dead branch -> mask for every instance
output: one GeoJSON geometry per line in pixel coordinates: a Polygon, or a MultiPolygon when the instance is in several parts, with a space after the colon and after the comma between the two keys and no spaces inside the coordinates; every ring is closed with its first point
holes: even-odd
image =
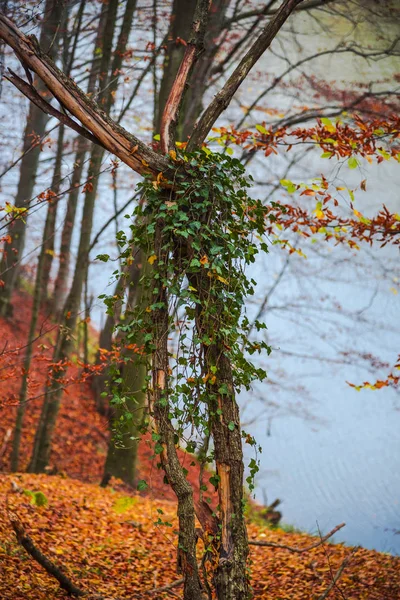
{"type": "Polygon", "coordinates": [[[343,561],[333,577],[331,582],[324,592],[316,600],[325,600],[336,585],[344,570],[358,548],[356,546],[352,551],[343,561]]]}
{"type": "Polygon", "coordinates": [[[66,76],[41,49],[35,37],[25,35],[15,26],[13,22],[2,14],[0,14],[0,38],[13,49],[22,64],[36,74],[62,106],[67,110],[110,152],[114,154],[135,171],[141,174],[156,174],[168,170],[168,162],[165,157],[158,154],[136,137],[115,122],[100,108],[98,104],[88,97],[71,78],[66,76]]]}
{"type": "Polygon", "coordinates": [[[171,583],[161,587],[150,589],[152,590],[148,590],[144,593],[151,594],[159,593],[170,590],[183,584],[184,582],[184,578],[181,578],[171,583]]]}
{"type": "Polygon", "coordinates": [[[23,546],[27,553],[47,571],[51,575],[56,578],[60,585],[67,593],[76,597],[88,596],[86,592],[79,588],[64,574],[62,570],[58,567],[37,548],[29,535],[25,531],[17,515],[10,510],[8,510],[8,516],[19,543],[23,546]]]}
{"type": "MultiPolygon", "coordinates": [[[[58,567],[38,549],[31,538],[26,532],[18,517],[14,512],[7,508],[7,511],[9,519],[18,541],[24,548],[29,555],[52,576],[59,582],[61,588],[65,590],[70,595],[76,597],[84,597],[88,600],[118,600],[118,598],[110,598],[87,592],[76,586],[59,567],[58,567]]],[[[14,482],[11,483],[14,492],[21,493],[24,491],[14,482]]]]}
{"type": "Polygon", "coordinates": [[[10,69],[8,69],[10,75],[4,75],[5,79],[9,81],[40,109],[47,114],[56,118],[62,123],[66,125],[93,143],[100,145],[104,147],[102,143],[86,129],[81,126],[67,115],[59,111],[49,103],[43,99],[34,87],[26,82],[10,69]]]}
{"type": "Polygon", "coordinates": [[[338,531],[345,526],[345,523],[341,523],[334,528],[328,533],[313,544],[307,547],[303,548],[299,548],[293,547],[286,545],[273,542],[254,540],[249,540],[249,544],[257,546],[270,547],[282,549],[285,549],[291,552],[301,554],[309,551],[321,545],[326,541],[338,531]]]}
{"type": "Polygon", "coordinates": [[[163,111],[160,130],[161,149],[164,154],[175,148],[175,133],[180,107],[182,103],[185,89],[188,79],[199,56],[202,52],[210,4],[210,0],[197,0],[192,26],[191,35],[182,60],[163,111]]]}

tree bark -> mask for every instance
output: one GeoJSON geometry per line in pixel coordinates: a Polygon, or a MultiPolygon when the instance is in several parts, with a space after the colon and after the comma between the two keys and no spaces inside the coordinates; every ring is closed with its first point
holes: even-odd
{"type": "MultiPolygon", "coordinates": [[[[89,147],[88,140],[79,135],[77,142],[71,186],[71,190],[68,196],[66,212],[62,231],[59,256],[59,266],[54,286],[52,308],[52,313],[59,318],[68,292],[68,279],[70,268],[71,244],[81,183],[85,160],[89,147]]],[[[99,74],[100,64],[96,61],[98,49],[102,49],[107,13],[103,11],[101,15],[94,46],[93,58],[87,88],[87,94],[90,98],[94,93],[99,74]]],[[[87,0],[82,0],[81,7],[82,11],[87,0]]]]}
{"type": "MultiPolygon", "coordinates": [[[[217,379],[214,385],[208,384],[209,398],[210,429],[214,444],[214,456],[217,476],[219,477],[218,489],[220,524],[220,540],[215,537],[213,542],[218,558],[213,576],[214,584],[218,600],[245,600],[250,598],[250,591],[247,560],[249,551],[246,527],[244,517],[244,503],[243,478],[244,470],[239,407],[236,401],[231,364],[222,340],[202,347],[205,372],[210,374],[216,367],[217,379]],[[223,386],[228,390],[228,394],[222,394],[218,391],[223,386]]],[[[213,329],[218,326],[214,320],[223,312],[216,302],[211,322],[205,307],[210,296],[211,280],[205,272],[191,278],[191,285],[198,290],[200,302],[196,309],[196,329],[201,339],[206,332],[211,340],[215,337],[213,329]]]]}
{"type": "MultiPolygon", "coordinates": [[[[146,400],[145,386],[147,371],[147,366],[141,354],[143,343],[142,335],[138,333],[133,339],[120,340],[124,345],[121,351],[124,359],[120,368],[120,375],[122,382],[119,386],[119,396],[125,398],[124,405],[109,406],[110,428],[110,440],[104,470],[102,486],[113,476],[119,478],[129,485],[134,486],[136,482],[137,453],[146,400]]],[[[148,292],[143,285],[139,285],[139,278],[145,274],[149,263],[144,264],[145,258],[144,253],[140,252],[125,277],[128,282],[129,294],[124,319],[128,321],[135,306],[145,306],[149,303],[148,292]]],[[[118,316],[114,316],[106,325],[101,334],[106,334],[102,341],[111,347],[112,332],[118,316]]],[[[119,285],[118,295],[125,290],[126,281],[119,285]]],[[[103,379],[110,375],[106,372],[103,379]]]]}
{"type": "MultiPolygon", "coordinates": [[[[36,274],[30,325],[27,342],[23,373],[19,397],[19,402],[14,432],[11,460],[11,471],[18,471],[19,461],[20,444],[25,413],[27,398],[28,387],[35,334],[41,304],[45,296],[44,280],[45,280],[46,259],[48,255],[48,251],[53,247],[54,225],[53,216],[55,212],[54,203],[57,203],[57,199],[50,197],[45,225],[43,231],[42,244],[38,260],[36,274]]],[[[63,148],[63,141],[64,135],[63,126],[61,124],[59,134],[56,161],[54,169],[51,191],[57,196],[60,184],[60,173],[63,148]]]]}
{"type": "MultiPolygon", "coordinates": [[[[98,181],[104,150],[101,146],[94,145],[92,150],[88,178],[89,184],[86,188],[80,239],[74,276],[71,288],[64,308],[62,321],[53,359],[53,363],[64,363],[69,359],[73,346],[73,338],[78,316],[90,245],[94,208],[97,191],[98,181]]],[[[29,468],[29,472],[43,472],[49,463],[52,440],[62,393],[62,376],[66,374],[64,366],[49,377],[46,387],[46,392],[38,427],[36,432],[32,456],[29,468]]],[[[111,60],[112,42],[115,25],[118,4],[118,0],[110,0],[109,6],[103,5],[103,14],[107,9],[107,19],[104,34],[105,44],[103,50],[100,73],[108,73],[111,60]]],[[[106,89],[107,78],[103,82],[103,89],[106,89]]],[[[100,99],[104,96],[102,92],[100,99]]]]}
{"type": "MultiPolygon", "coordinates": [[[[20,164],[20,172],[19,181],[14,203],[17,208],[29,208],[30,200],[33,194],[36,178],[38,163],[41,150],[41,143],[36,141],[43,137],[48,117],[43,111],[34,104],[30,104],[23,140],[23,157],[20,164]]],[[[4,316],[12,314],[11,296],[15,287],[19,270],[19,263],[24,252],[26,229],[29,213],[27,212],[22,219],[17,219],[9,225],[8,233],[11,238],[11,242],[5,242],[0,269],[0,276],[5,285],[0,289],[0,315],[4,316]]],[[[59,26],[62,16],[64,4],[63,0],[46,0],[40,38],[40,44],[43,49],[48,51],[50,57],[55,58],[57,54],[59,45],[59,26]]],[[[35,83],[38,93],[44,98],[50,96],[46,86],[38,77],[35,83]]]]}
{"type": "MultiPolygon", "coordinates": [[[[178,569],[184,576],[184,600],[199,600],[203,598],[197,564],[196,549],[195,513],[192,487],[186,478],[178,457],[175,444],[175,431],[169,415],[170,409],[168,394],[168,381],[169,365],[168,342],[169,327],[168,300],[166,290],[159,279],[160,283],[154,295],[154,303],[163,303],[163,307],[153,311],[155,328],[154,333],[154,340],[155,348],[152,358],[152,378],[153,398],[152,407],[156,431],[160,438],[158,442],[162,448],[160,454],[161,464],[178,499],[179,534],[178,541],[178,569]]],[[[163,222],[159,219],[156,226],[155,253],[166,267],[168,263],[168,253],[163,246],[163,222]]]]}
{"type": "Polygon", "coordinates": [[[74,163],[74,168],[72,176],[71,190],[68,196],[67,207],[62,231],[59,258],[59,266],[54,286],[52,307],[52,311],[56,318],[61,317],[62,308],[66,298],[68,290],[68,279],[70,268],[71,245],[74,226],[82,176],[88,144],[87,140],[80,136],[77,141],[77,148],[74,163]]]}
{"type": "Polygon", "coordinates": [[[62,163],[65,127],[61,123],[59,131],[53,178],[51,190],[55,197],[49,201],[45,225],[46,237],[44,235],[41,250],[41,254],[43,254],[43,265],[40,284],[41,289],[40,294],[42,303],[47,303],[48,297],[48,288],[53,260],[55,245],[54,241],[56,221],[57,216],[58,200],[57,196],[60,189],[62,170],[62,163]]]}

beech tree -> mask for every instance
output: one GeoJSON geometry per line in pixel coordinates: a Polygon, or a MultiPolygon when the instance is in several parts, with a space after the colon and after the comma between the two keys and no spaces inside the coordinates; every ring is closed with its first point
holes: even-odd
{"type": "MultiPolygon", "coordinates": [[[[271,350],[265,342],[250,342],[249,328],[263,329],[263,323],[250,324],[242,313],[243,299],[253,291],[254,282],[246,276],[245,268],[266,245],[262,237],[276,221],[287,229],[326,229],[327,240],[336,234],[339,242],[353,233],[364,239],[375,236],[391,237],[399,232],[394,215],[383,212],[373,221],[358,219],[345,220],[325,207],[330,200],[326,181],[322,180],[317,190],[305,188],[307,195],[318,192],[322,197],[312,217],[298,208],[276,204],[267,208],[247,195],[251,183],[241,162],[229,155],[212,152],[204,143],[212,128],[260,57],[266,51],[293,11],[308,3],[297,0],[285,0],[273,14],[209,105],[202,111],[203,92],[188,101],[184,91],[191,75],[203,68],[208,52],[202,53],[210,16],[209,1],[199,0],[195,5],[187,44],[179,51],[184,56],[166,65],[165,74],[172,63],[164,102],[159,104],[159,149],[152,149],[113,120],[46,56],[34,38],[24,35],[7,17],[0,17],[0,37],[9,45],[27,68],[35,73],[64,108],[62,113],[38,97],[37,90],[11,75],[10,80],[33,101],[96,144],[95,158],[106,149],[145,179],[139,188],[142,198],[130,236],[120,236],[121,257],[128,266],[145,264],[140,280],[140,298],[119,328],[132,342],[147,375],[142,393],[148,402],[147,416],[161,467],[177,496],[179,524],[178,565],[185,579],[184,598],[203,598],[208,578],[202,581],[197,563],[195,517],[199,519],[211,569],[212,583],[218,598],[245,598],[250,596],[247,568],[248,544],[243,512],[243,459],[242,438],[252,446],[256,442],[241,430],[237,392],[265,374],[248,360],[248,354],[271,350]],[[219,503],[214,513],[203,497],[196,499],[177,454],[177,444],[189,426],[201,430],[207,443],[206,460],[215,463],[216,473],[209,481],[218,489],[219,503]],[[173,356],[167,339],[178,328],[177,354],[173,356]],[[189,137],[188,143],[177,147],[176,142],[180,127],[189,137]],[[191,110],[183,110],[186,100],[191,110]]],[[[364,156],[375,152],[375,137],[393,138],[398,133],[397,123],[389,120],[369,125],[360,120],[357,128],[320,122],[311,130],[297,129],[289,135],[284,127],[270,131],[260,124],[255,132],[220,127],[214,130],[222,146],[233,143],[251,153],[261,152],[268,156],[280,143],[290,146],[293,140],[317,142],[329,155],[352,158],[355,150],[364,156]],[[332,141],[325,141],[329,131],[332,141]]],[[[54,362],[67,360],[70,346],[69,333],[75,327],[84,274],[75,272],[54,362]]],[[[80,269],[87,260],[94,198],[85,198],[85,227],[82,231],[78,262],[80,269]]],[[[55,377],[47,392],[41,427],[53,429],[59,383],[55,377]]],[[[50,436],[45,434],[33,460],[40,459],[39,471],[47,464],[50,436]]],[[[115,405],[125,406],[126,400],[117,389],[115,405]]],[[[252,462],[249,486],[257,468],[252,462]]],[[[302,189],[288,180],[286,186],[302,189]]],[[[115,23],[116,11],[107,24],[115,23]]],[[[395,148],[388,154],[397,157],[395,148]]],[[[190,93],[196,95],[195,85],[190,93]]]]}
{"type": "MultiPolygon", "coordinates": [[[[20,166],[19,186],[15,198],[14,204],[17,209],[26,210],[28,201],[32,196],[35,183],[40,150],[40,144],[43,137],[48,119],[48,115],[35,104],[31,103],[24,134],[23,155],[20,166]]],[[[6,242],[3,250],[0,268],[2,275],[3,285],[0,290],[0,314],[5,315],[11,310],[10,301],[17,277],[19,261],[24,251],[26,232],[26,219],[20,219],[12,226],[12,237],[10,234],[10,242],[6,242]]],[[[44,7],[44,15],[41,28],[40,43],[41,47],[54,59],[58,52],[59,42],[65,15],[65,3],[60,0],[47,0],[44,7]]],[[[45,98],[47,93],[46,87],[39,78],[35,83],[38,95],[45,98]]]]}

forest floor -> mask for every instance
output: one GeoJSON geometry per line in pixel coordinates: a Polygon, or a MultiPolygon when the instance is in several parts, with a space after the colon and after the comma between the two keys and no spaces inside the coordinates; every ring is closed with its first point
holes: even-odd
{"type": "MultiPolygon", "coordinates": [[[[55,475],[8,474],[12,429],[15,418],[25,340],[27,336],[30,299],[24,294],[17,294],[14,304],[14,317],[8,321],[0,320],[0,467],[3,472],[0,481],[0,600],[48,600],[68,597],[55,581],[20,546],[12,529],[8,511],[12,511],[39,550],[60,566],[74,583],[90,594],[99,594],[110,600],[160,599],[181,597],[179,585],[164,591],[158,589],[179,579],[176,570],[176,505],[172,491],[164,482],[148,438],[139,447],[139,479],[145,479],[149,486],[147,492],[132,491],[114,480],[106,490],[99,487],[108,441],[108,421],[96,412],[89,382],[73,384],[80,367],[70,369],[71,383],[63,397],[51,460],[51,468],[55,475]]],[[[304,553],[292,552],[285,548],[251,546],[250,568],[254,597],[267,600],[321,600],[325,598],[347,600],[400,600],[400,558],[372,551],[327,542],[304,553]],[[333,577],[347,559],[338,582],[333,586],[333,577]]],[[[21,452],[21,470],[26,469],[42,401],[42,390],[50,357],[54,324],[42,313],[40,323],[44,336],[37,340],[30,384],[30,397],[36,398],[28,401],[21,452]]],[[[299,533],[289,533],[263,525],[248,521],[249,540],[266,541],[297,548],[305,548],[318,542],[318,538],[299,533]]],[[[181,459],[189,469],[189,476],[194,482],[197,469],[192,456],[181,451],[181,459]]]]}

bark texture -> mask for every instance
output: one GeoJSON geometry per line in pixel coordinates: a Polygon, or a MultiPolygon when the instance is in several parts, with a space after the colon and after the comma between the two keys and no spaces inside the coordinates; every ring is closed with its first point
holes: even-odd
{"type": "MultiPolygon", "coordinates": [[[[56,347],[53,356],[53,362],[63,364],[63,368],[49,374],[44,401],[38,427],[36,432],[31,461],[29,467],[29,472],[43,472],[49,464],[51,446],[63,389],[62,379],[65,374],[66,365],[74,345],[73,337],[78,317],[84,281],[85,280],[92,228],[94,209],[98,183],[98,178],[105,149],[98,145],[94,145],[92,150],[88,175],[88,180],[90,184],[86,186],[85,198],[82,219],[81,231],[76,264],[72,285],[64,308],[62,321],[56,347]]],[[[100,73],[108,73],[111,60],[112,42],[115,25],[118,4],[117,0],[110,0],[108,6],[103,5],[103,17],[107,19],[104,31],[105,42],[102,56],[100,73]]],[[[102,82],[106,91],[106,77],[102,82]]]]}
{"type": "MultiPolygon", "coordinates": [[[[41,109],[31,102],[25,128],[22,151],[23,155],[20,165],[20,172],[19,181],[14,203],[17,208],[29,208],[34,189],[41,146],[40,140],[43,138],[48,117],[41,109]]],[[[5,285],[0,289],[0,315],[5,316],[11,314],[12,308],[10,301],[18,277],[20,262],[22,258],[25,245],[26,228],[29,212],[27,212],[22,219],[17,219],[10,224],[8,231],[12,241],[5,243],[0,268],[0,277],[5,285]]],[[[64,5],[63,0],[46,0],[40,36],[40,44],[44,51],[49,51],[49,56],[55,58],[57,54],[59,45],[59,26],[62,16],[64,5]]],[[[45,99],[49,98],[49,93],[45,84],[37,78],[35,84],[38,94],[45,99]]]]}

